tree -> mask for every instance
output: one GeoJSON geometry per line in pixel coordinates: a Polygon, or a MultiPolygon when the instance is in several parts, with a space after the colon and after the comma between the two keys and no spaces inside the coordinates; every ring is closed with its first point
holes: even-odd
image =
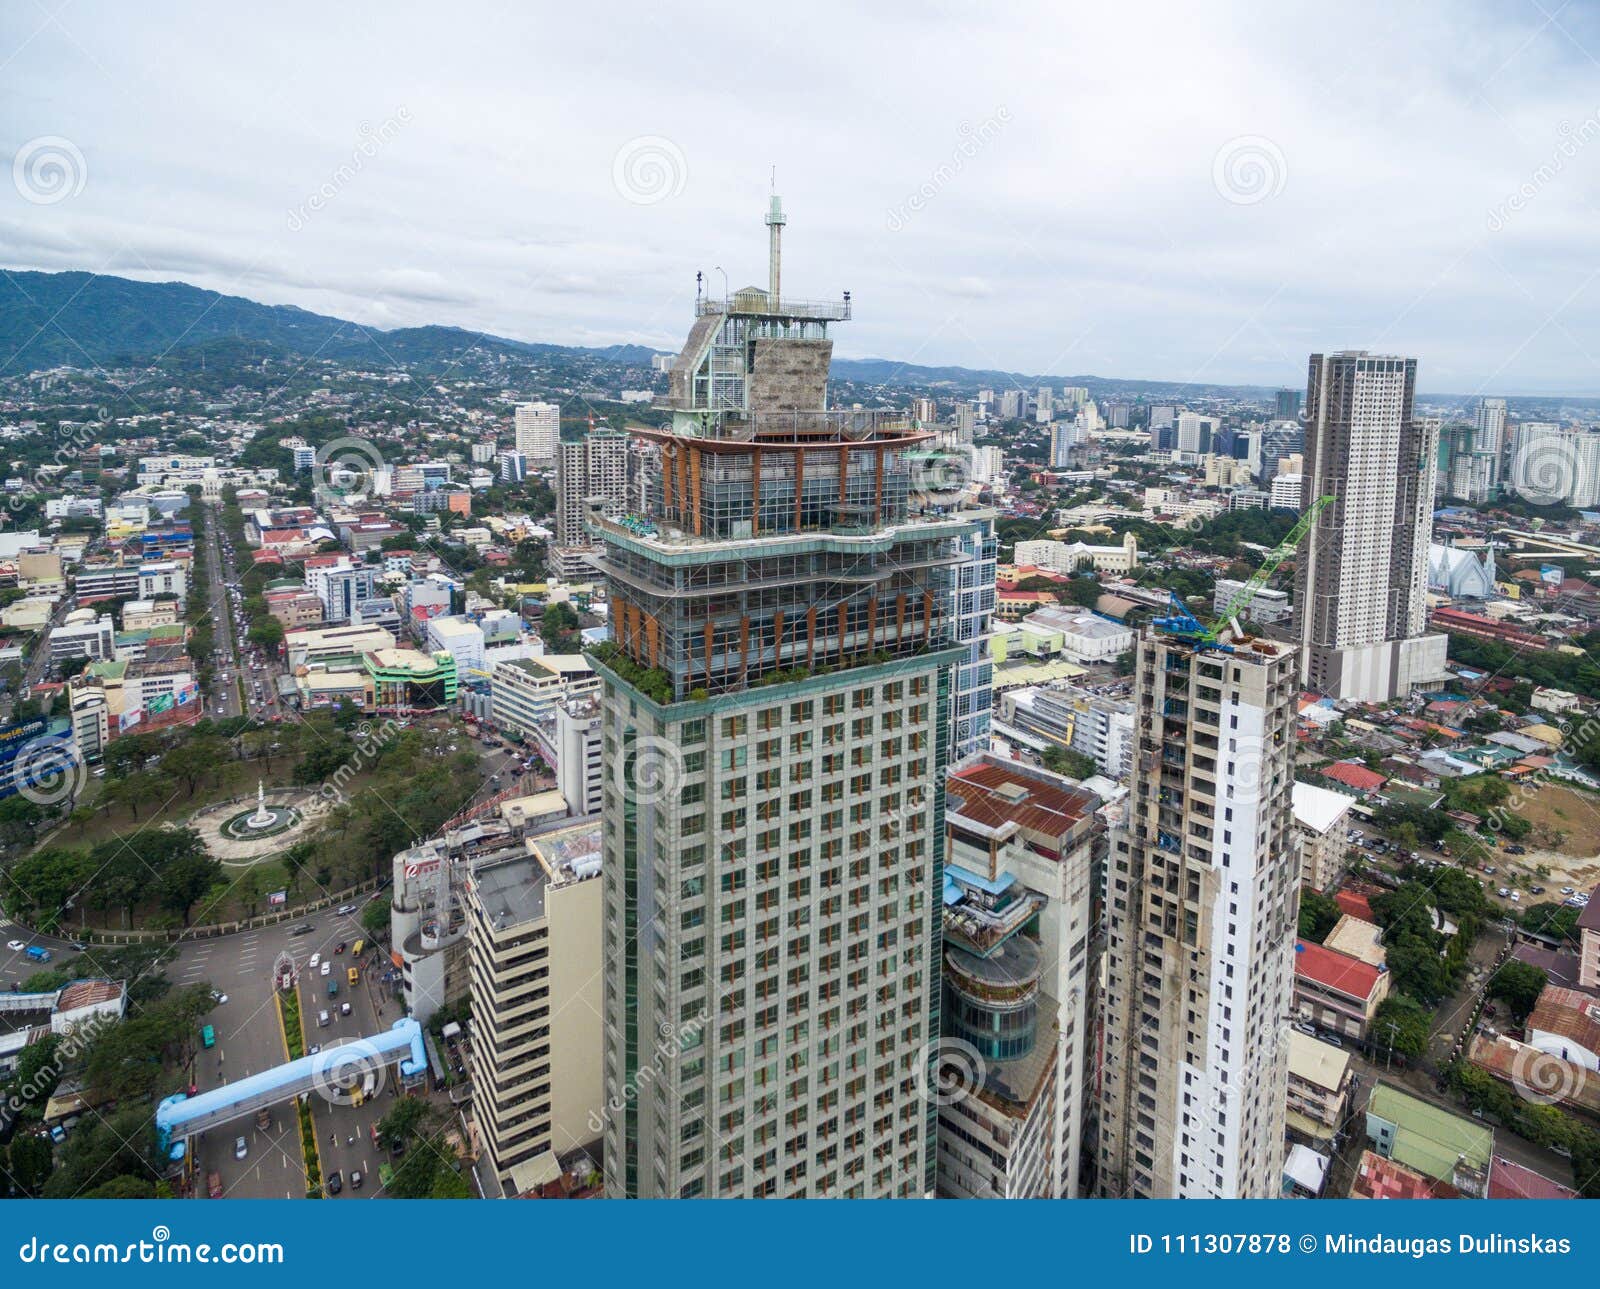
{"type": "Polygon", "coordinates": [[[1504,963],[1492,976],[1488,986],[1489,995],[1505,1002],[1517,1023],[1521,1024],[1533,1009],[1548,980],[1547,973],[1539,967],[1513,959],[1504,963]]]}
{"type": "Polygon", "coordinates": [[[378,936],[386,933],[390,925],[392,905],[389,899],[373,899],[362,909],[361,924],[364,931],[370,936],[378,936]]]}
{"type": "Polygon", "coordinates": [[[1431,1014],[1415,1000],[1401,993],[1393,993],[1383,1001],[1375,1011],[1373,1023],[1369,1031],[1374,1044],[1388,1051],[1392,1042],[1393,1054],[1412,1059],[1420,1057],[1426,1052],[1431,1026],[1431,1014]]]}
{"type": "Polygon", "coordinates": [[[541,619],[541,636],[547,648],[554,653],[570,653],[576,651],[576,636],[580,623],[577,614],[569,604],[558,602],[546,606],[541,619]]]}
{"type": "Polygon", "coordinates": [[[159,899],[162,907],[181,916],[183,923],[187,927],[192,906],[222,878],[222,867],[219,862],[206,855],[188,855],[175,858],[162,868],[158,888],[159,899]]]}
{"type": "Polygon", "coordinates": [[[407,1143],[428,1115],[428,1104],[417,1097],[405,1096],[399,1099],[391,1110],[383,1117],[378,1126],[379,1134],[386,1142],[402,1141],[407,1143]]]}
{"type": "Polygon", "coordinates": [[[5,1167],[13,1186],[24,1196],[38,1196],[50,1175],[53,1161],[49,1138],[20,1132],[13,1138],[5,1160],[5,1167]]]}
{"type": "Polygon", "coordinates": [[[1070,748],[1051,746],[1044,751],[1041,759],[1044,767],[1054,773],[1080,781],[1097,773],[1098,766],[1092,757],[1070,748]]]}
{"type": "Polygon", "coordinates": [[[1549,936],[1556,939],[1577,942],[1576,926],[1581,910],[1560,904],[1546,902],[1530,906],[1524,911],[1520,919],[1522,927],[1531,933],[1549,936]]]}
{"type": "Polygon", "coordinates": [[[1104,592],[1099,583],[1094,577],[1074,578],[1065,585],[1064,594],[1067,602],[1093,609],[1104,592]]]}
{"type": "Polygon", "coordinates": [[[1300,937],[1320,944],[1338,921],[1342,912],[1335,900],[1317,891],[1301,891],[1298,931],[1300,937]]]}

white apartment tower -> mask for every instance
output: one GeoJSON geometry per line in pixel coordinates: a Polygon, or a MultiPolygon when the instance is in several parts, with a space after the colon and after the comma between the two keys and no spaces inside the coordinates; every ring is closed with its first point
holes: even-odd
{"type": "Polygon", "coordinates": [[[530,402],[517,405],[515,411],[515,449],[524,455],[532,468],[547,468],[554,465],[560,436],[560,409],[558,404],[546,402],[530,402]]]}
{"type": "Polygon", "coordinates": [[[1291,1000],[1300,864],[1292,813],[1292,764],[1298,683],[1296,649],[1275,642],[1234,640],[1219,647],[1195,632],[1173,633],[1152,627],[1140,640],[1135,683],[1139,740],[1125,828],[1114,832],[1108,860],[1098,1185],[1105,1196],[1149,1198],[1270,1198],[1281,1190],[1288,1068],[1285,1035],[1291,1000]]]}
{"type": "Polygon", "coordinates": [[[1443,635],[1425,635],[1427,564],[1437,467],[1437,430],[1413,417],[1416,359],[1351,351],[1311,356],[1307,389],[1301,509],[1326,495],[1335,499],[1318,513],[1297,568],[1295,599],[1307,686],[1332,698],[1379,702],[1406,695],[1415,686],[1443,679],[1447,641],[1443,635]]]}

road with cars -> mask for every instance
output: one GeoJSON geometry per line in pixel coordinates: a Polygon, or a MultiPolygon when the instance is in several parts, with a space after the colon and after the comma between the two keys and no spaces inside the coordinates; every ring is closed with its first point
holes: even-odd
{"type": "MultiPolygon", "coordinates": [[[[201,1092],[280,1065],[289,1059],[275,997],[274,969],[287,957],[297,974],[308,1044],[328,1046],[368,1035],[400,1018],[396,1003],[388,1003],[382,1015],[364,975],[377,956],[370,948],[363,955],[361,984],[351,990],[346,975],[354,942],[365,937],[358,921],[364,902],[345,915],[328,909],[301,922],[181,945],[165,971],[178,986],[206,983],[225,998],[206,1018],[214,1030],[215,1048],[198,1051],[191,1076],[201,1092]],[[326,983],[337,969],[341,988],[325,1028],[317,1024],[318,1012],[328,1005],[326,983]],[[323,958],[334,963],[327,978],[319,973],[323,958]],[[338,1003],[350,1002],[351,1015],[341,1015],[338,1003]],[[295,935],[297,926],[312,925],[310,934],[295,935]],[[319,967],[310,967],[311,956],[318,955],[319,967]],[[343,955],[335,952],[341,941],[347,945],[343,955]]],[[[303,1197],[306,1188],[297,1117],[291,1100],[270,1109],[270,1126],[262,1128],[252,1119],[241,1119],[196,1143],[197,1193],[205,1194],[207,1174],[216,1171],[224,1195],[251,1198],[303,1197]],[[244,1137],[243,1157],[236,1156],[238,1137],[244,1137]]],[[[370,1146],[370,1126],[392,1103],[385,1088],[375,1103],[364,1107],[339,1106],[313,1096],[312,1107],[324,1169],[362,1167],[352,1154],[333,1151],[329,1134],[365,1132],[374,1179],[378,1162],[370,1146]]]]}

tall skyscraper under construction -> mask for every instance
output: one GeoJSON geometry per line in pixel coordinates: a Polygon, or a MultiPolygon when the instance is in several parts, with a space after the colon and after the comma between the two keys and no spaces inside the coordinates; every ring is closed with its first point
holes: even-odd
{"type": "Polygon", "coordinates": [[[1105,1196],[1149,1198],[1268,1198],[1281,1188],[1288,1065],[1286,1033],[1291,1002],[1300,863],[1292,825],[1292,764],[1298,689],[1296,649],[1269,640],[1211,639],[1199,630],[1148,628],[1139,643],[1135,679],[1139,740],[1125,828],[1113,834],[1107,873],[1105,979],[1099,1137],[1099,1185],[1105,1196]]]}
{"type": "Polygon", "coordinates": [[[953,670],[969,658],[958,631],[960,572],[983,546],[975,521],[925,485],[927,435],[904,416],[828,407],[829,325],[850,318],[850,301],[807,302],[780,294],[782,206],[772,198],[769,284],[697,301],[695,322],[670,374],[666,428],[632,431],[650,447],[643,514],[588,517],[602,548],[614,639],[594,655],[603,683],[605,787],[605,1172],[611,1196],[918,1196],[934,1190],[936,1107],[927,1090],[939,1032],[944,777],[952,739],[953,670]]]}

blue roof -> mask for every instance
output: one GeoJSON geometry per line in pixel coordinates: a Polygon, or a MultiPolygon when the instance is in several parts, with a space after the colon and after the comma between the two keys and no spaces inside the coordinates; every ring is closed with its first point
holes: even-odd
{"type": "Polygon", "coordinates": [[[1008,888],[1016,879],[1011,873],[1005,873],[998,879],[992,880],[957,865],[947,863],[945,870],[947,881],[951,879],[962,884],[975,887],[991,894],[999,894],[1008,888]]]}

